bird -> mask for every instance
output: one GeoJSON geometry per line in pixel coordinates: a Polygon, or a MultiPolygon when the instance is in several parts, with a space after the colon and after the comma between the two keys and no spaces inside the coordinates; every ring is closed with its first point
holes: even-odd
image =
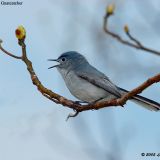
{"type": "MultiPolygon", "coordinates": [[[[48,68],[49,69],[53,68],[57,68],[57,69],[61,75],[67,87],[73,96],[75,96],[79,101],[75,101],[78,102],[82,102],[92,104],[100,101],[109,100],[117,98],[120,98],[125,94],[129,92],[128,90],[121,88],[115,85],[105,74],[101,72],[89,63],[87,59],[81,54],[75,51],[70,51],[63,53],[57,58],[59,59],[47,59],[50,61],[55,61],[59,63],[55,65],[48,68]]],[[[136,95],[129,99],[141,106],[152,111],[159,111],[160,109],[160,103],[154,101],[145,97],[138,95],[136,95]]]]}

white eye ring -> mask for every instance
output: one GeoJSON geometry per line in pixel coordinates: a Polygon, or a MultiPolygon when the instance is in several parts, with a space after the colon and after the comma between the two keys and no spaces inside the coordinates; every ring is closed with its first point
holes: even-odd
{"type": "Polygon", "coordinates": [[[64,58],[60,59],[64,62],[66,59],[64,58]]]}

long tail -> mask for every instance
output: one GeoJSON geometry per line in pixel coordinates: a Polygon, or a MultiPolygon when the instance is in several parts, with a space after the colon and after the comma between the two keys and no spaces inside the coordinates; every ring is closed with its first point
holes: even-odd
{"type": "MultiPolygon", "coordinates": [[[[135,95],[137,96],[134,96],[131,100],[136,103],[143,107],[152,111],[159,111],[160,109],[160,103],[156,102],[152,100],[139,95],[135,95]]],[[[126,89],[119,88],[122,93],[123,94],[128,92],[130,91],[124,90],[126,89]]]]}

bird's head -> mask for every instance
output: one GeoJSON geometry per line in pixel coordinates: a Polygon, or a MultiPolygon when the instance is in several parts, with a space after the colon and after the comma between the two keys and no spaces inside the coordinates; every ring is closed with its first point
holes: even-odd
{"type": "Polygon", "coordinates": [[[49,59],[49,61],[54,61],[58,62],[58,64],[50,67],[47,69],[50,69],[56,67],[58,69],[66,69],[64,70],[72,69],[76,68],[89,62],[85,59],[85,57],[79,53],[75,51],[68,51],[70,52],[66,52],[62,54],[57,58],[59,59],[49,59]]]}

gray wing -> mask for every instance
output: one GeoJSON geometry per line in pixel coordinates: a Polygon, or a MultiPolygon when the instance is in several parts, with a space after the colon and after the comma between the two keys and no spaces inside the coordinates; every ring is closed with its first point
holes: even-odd
{"type": "Polygon", "coordinates": [[[103,73],[99,71],[95,68],[90,65],[86,66],[88,67],[84,66],[86,67],[82,67],[78,69],[77,68],[76,74],[81,78],[89,82],[98,87],[103,89],[113,95],[118,98],[122,97],[121,96],[120,90],[110,81],[108,77],[103,74],[103,73]]]}

